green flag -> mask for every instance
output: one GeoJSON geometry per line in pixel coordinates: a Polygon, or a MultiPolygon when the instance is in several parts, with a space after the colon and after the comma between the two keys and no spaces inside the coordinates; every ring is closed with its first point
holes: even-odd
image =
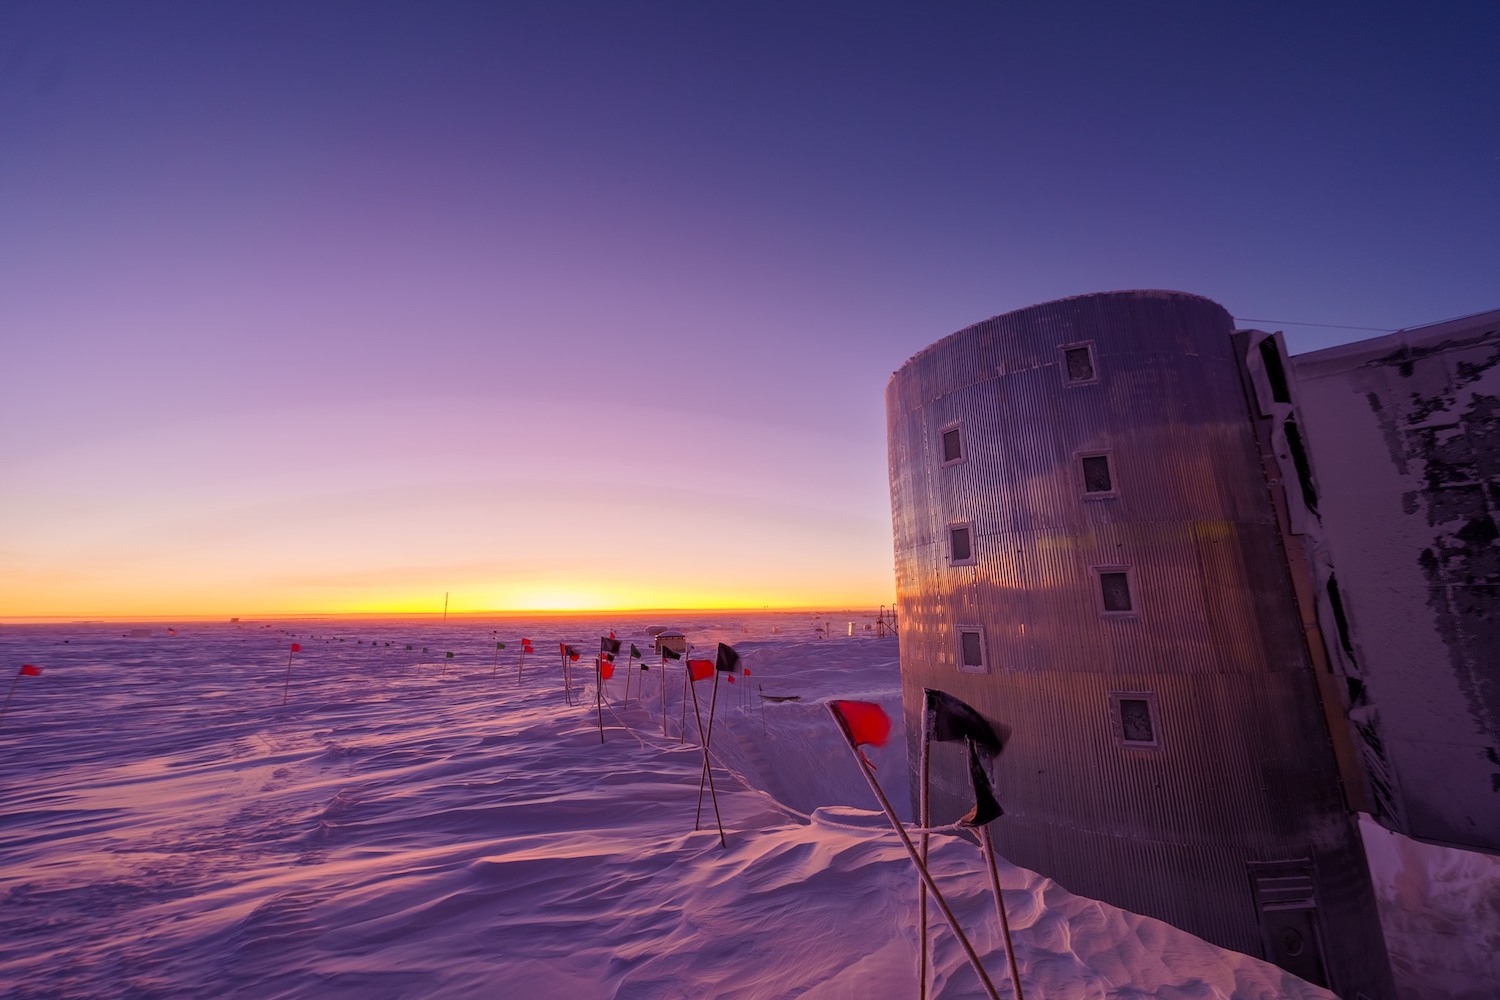
{"type": "Polygon", "coordinates": [[[506,647],[505,643],[501,642],[497,642],[495,647],[498,651],[498,649],[505,649],[506,647]]]}
{"type": "Polygon", "coordinates": [[[447,651],[446,654],[446,658],[450,659],[453,658],[455,654],[451,651],[447,651]]]}
{"type": "Polygon", "coordinates": [[[630,656],[636,658],[641,658],[642,654],[635,644],[633,642],[630,647],[630,656]]]}

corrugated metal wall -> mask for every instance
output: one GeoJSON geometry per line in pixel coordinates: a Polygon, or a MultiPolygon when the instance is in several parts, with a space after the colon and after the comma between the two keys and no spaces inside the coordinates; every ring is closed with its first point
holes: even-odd
{"type": "MultiPolygon", "coordinates": [[[[1171,922],[1222,945],[1260,956],[1263,936],[1248,864],[1303,859],[1313,862],[1325,963],[1333,985],[1346,995],[1390,996],[1390,978],[1357,828],[1346,810],[1246,403],[1229,314],[1210,300],[1173,292],[1123,292],[1079,297],[1020,310],[960,331],[919,353],[890,379],[887,402],[905,711],[909,746],[919,747],[923,687],[939,688],[963,699],[1012,733],[994,773],[1006,814],[993,829],[1006,856],[1078,892],[1171,922]],[[1151,702],[1154,746],[1125,743],[1112,694],[1151,702]],[[960,670],[958,628],[982,627],[988,673],[960,670]],[[1129,614],[1104,610],[1099,571],[1127,574],[1133,606],[1129,614]],[[1107,455],[1113,491],[1086,497],[1080,455],[1107,455]],[[973,565],[949,565],[949,528],[958,523],[972,529],[973,565]],[[1063,348],[1090,350],[1096,378],[1070,382],[1063,348]],[[958,428],[963,458],[944,463],[941,435],[958,428]]],[[[954,747],[934,750],[934,820],[943,822],[967,808],[966,772],[954,747]]]]}

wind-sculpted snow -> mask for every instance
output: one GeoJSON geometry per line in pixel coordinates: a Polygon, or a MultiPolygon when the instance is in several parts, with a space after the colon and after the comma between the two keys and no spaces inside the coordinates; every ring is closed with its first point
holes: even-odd
{"type": "MultiPolygon", "coordinates": [[[[821,706],[831,696],[873,699],[900,710],[894,639],[816,638],[800,617],[657,621],[684,627],[695,643],[732,640],[752,673],[718,689],[715,784],[729,847],[720,848],[707,796],[700,831],[693,829],[702,756],[680,737],[682,672],[667,673],[667,732],[663,734],[660,667],[633,676],[630,705],[623,706],[623,672],[610,684],[601,745],[591,687],[564,705],[556,642],[593,643],[599,622],[466,622],[456,626],[339,622],[180,626],[178,634],[125,639],[119,626],[6,626],[0,633],[5,662],[38,662],[44,675],[25,679],[0,729],[0,976],[7,997],[258,997],[877,998],[915,995],[915,873],[821,706]],[[517,682],[516,651],[523,633],[539,648],[517,682]],[[281,705],[289,643],[296,637],[288,704],[281,705]]],[[[1002,860],[999,868],[1028,996],[1083,998],[1328,997],[1265,963],[1217,949],[1163,924],[1078,897],[1002,860]]],[[[1004,995],[1009,990],[993,902],[976,845],[955,835],[934,836],[933,869],[1004,995]]],[[[936,998],[980,996],[978,984],[951,933],[935,932],[936,998]]],[[[898,726],[893,743],[871,752],[892,801],[905,805],[905,766],[898,726]]],[[[645,621],[618,620],[620,637],[646,648],[645,621]]],[[[706,713],[713,681],[698,684],[706,713]]]]}

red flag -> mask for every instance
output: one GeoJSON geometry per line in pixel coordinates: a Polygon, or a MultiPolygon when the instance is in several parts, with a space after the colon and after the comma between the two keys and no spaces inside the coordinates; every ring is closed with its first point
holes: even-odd
{"type": "Polygon", "coordinates": [[[853,741],[857,746],[868,744],[879,746],[884,745],[889,737],[891,722],[884,710],[878,704],[861,701],[836,700],[831,703],[841,718],[853,741]]]}
{"type": "Polygon", "coordinates": [[[614,663],[606,661],[602,663],[601,670],[601,676],[603,680],[607,680],[611,679],[614,673],[614,663]]]}
{"type": "Polygon", "coordinates": [[[302,648],[299,643],[291,643],[290,652],[296,652],[301,651],[302,648]]]}
{"type": "Polygon", "coordinates": [[[752,672],[750,668],[747,667],[743,669],[743,673],[748,676],[752,674],[752,672]]]}
{"type": "Polygon", "coordinates": [[[26,664],[21,666],[19,671],[18,676],[40,676],[43,670],[35,665],[26,664]]]}
{"type": "Polygon", "coordinates": [[[709,660],[689,660],[688,665],[692,680],[696,681],[708,678],[714,675],[714,662],[709,660]]]}
{"type": "Polygon", "coordinates": [[[733,674],[729,674],[726,678],[727,682],[732,684],[735,683],[735,678],[733,674]]]}

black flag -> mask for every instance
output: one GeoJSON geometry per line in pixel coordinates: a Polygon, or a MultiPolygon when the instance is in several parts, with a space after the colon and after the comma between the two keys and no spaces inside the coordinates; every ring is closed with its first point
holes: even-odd
{"type": "Polygon", "coordinates": [[[965,742],[975,806],[958,822],[963,825],[973,827],[985,825],[1002,815],[1003,811],[996,798],[984,765],[1000,752],[1004,743],[991,724],[968,704],[941,691],[927,689],[924,725],[928,739],[940,742],[965,742]]]}
{"type": "Polygon", "coordinates": [[[975,801],[975,806],[958,821],[961,825],[971,827],[982,826],[1003,815],[1003,810],[996,799],[982,761],[980,752],[974,740],[967,740],[966,744],[970,775],[975,801]]]}
{"type": "Polygon", "coordinates": [[[734,673],[739,669],[740,655],[730,646],[723,643],[718,643],[715,667],[718,672],[734,673]]]}
{"type": "Polygon", "coordinates": [[[600,643],[600,648],[601,652],[612,656],[621,651],[621,641],[614,638],[601,638],[600,643]]]}
{"type": "Polygon", "coordinates": [[[926,689],[925,723],[929,739],[940,742],[972,741],[986,759],[997,755],[1002,748],[1002,741],[988,721],[968,704],[941,691],[926,689]]]}
{"type": "Polygon", "coordinates": [[[661,648],[661,653],[664,659],[669,660],[682,660],[682,654],[663,644],[661,648]]]}

